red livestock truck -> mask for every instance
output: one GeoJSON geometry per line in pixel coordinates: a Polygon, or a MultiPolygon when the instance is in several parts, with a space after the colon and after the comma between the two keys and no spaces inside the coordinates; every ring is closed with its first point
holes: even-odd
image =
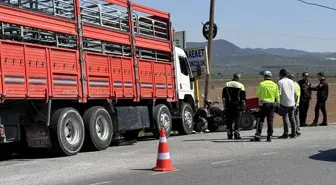
{"type": "Polygon", "coordinates": [[[168,136],[172,130],[178,130],[180,134],[190,134],[193,130],[193,115],[195,108],[193,78],[187,58],[183,50],[174,47],[173,31],[168,13],[133,3],[127,0],[0,0],[0,155],[7,156],[16,151],[29,148],[47,148],[51,151],[65,155],[75,155],[84,147],[94,150],[105,150],[116,137],[135,138],[143,128],[157,136],[160,128],[165,127],[168,136]]]}

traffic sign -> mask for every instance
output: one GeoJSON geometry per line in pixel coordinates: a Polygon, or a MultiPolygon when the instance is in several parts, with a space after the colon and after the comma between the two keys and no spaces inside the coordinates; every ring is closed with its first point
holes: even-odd
{"type": "MultiPolygon", "coordinates": [[[[202,31],[204,38],[208,40],[209,38],[210,27],[210,23],[209,21],[207,22],[203,25],[202,31]]],[[[216,37],[218,29],[216,24],[214,22],[213,33],[213,39],[216,37]]]]}

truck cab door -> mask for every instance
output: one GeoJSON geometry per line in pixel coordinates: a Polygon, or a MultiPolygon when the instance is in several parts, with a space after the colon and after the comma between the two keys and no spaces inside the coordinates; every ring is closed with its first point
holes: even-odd
{"type": "Polygon", "coordinates": [[[182,56],[178,56],[179,66],[178,72],[179,76],[178,83],[178,88],[179,98],[181,98],[183,99],[186,94],[191,95],[193,96],[194,92],[194,83],[192,79],[192,74],[189,63],[186,57],[182,56]]]}

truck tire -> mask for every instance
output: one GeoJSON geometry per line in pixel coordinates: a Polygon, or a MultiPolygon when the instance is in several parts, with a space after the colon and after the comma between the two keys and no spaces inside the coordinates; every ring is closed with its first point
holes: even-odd
{"type": "Polygon", "coordinates": [[[53,113],[51,119],[51,126],[50,124],[51,132],[51,140],[52,144],[51,151],[59,154],[69,156],[76,155],[82,148],[84,142],[85,134],[85,130],[83,120],[81,116],[78,111],[73,108],[60,108],[53,113]]]}
{"type": "Polygon", "coordinates": [[[172,129],[172,117],[169,109],[166,105],[162,104],[158,104],[160,105],[156,105],[153,110],[153,120],[156,127],[156,129],[153,133],[154,136],[158,139],[160,136],[160,131],[162,127],[164,128],[166,133],[166,137],[169,137],[171,133],[172,129]]]}
{"type": "Polygon", "coordinates": [[[178,130],[179,134],[184,135],[188,135],[193,133],[194,128],[193,111],[192,107],[187,103],[182,103],[181,110],[181,114],[182,120],[178,128],[178,130]]]}
{"type": "Polygon", "coordinates": [[[85,127],[85,136],[86,134],[85,143],[85,148],[89,149],[90,150],[104,150],[110,146],[113,136],[113,123],[111,118],[107,110],[103,107],[99,106],[95,106],[85,111],[83,118],[85,127]]]}

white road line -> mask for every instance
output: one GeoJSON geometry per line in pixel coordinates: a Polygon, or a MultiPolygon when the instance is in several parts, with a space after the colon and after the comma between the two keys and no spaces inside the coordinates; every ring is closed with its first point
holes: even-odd
{"type": "Polygon", "coordinates": [[[312,148],[319,147],[319,145],[311,145],[313,146],[308,146],[308,148],[312,148]]]}
{"type": "Polygon", "coordinates": [[[171,171],[161,172],[157,172],[151,173],[151,175],[155,175],[162,174],[171,173],[179,171],[177,168],[175,171],[171,171]]]}
{"type": "Polygon", "coordinates": [[[225,163],[233,161],[233,159],[231,159],[229,160],[219,161],[211,163],[213,165],[225,163]]]}
{"type": "Polygon", "coordinates": [[[100,185],[112,183],[112,181],[103,181],[105,182],[101,182],[89,184],[90,185],[100,185]]]}
{"type": "Polygon", "coordinates": [[[269,152],[271,153],[266,153],[262,154],[263,156],[276,154],[278,152],[269,152]]]}

